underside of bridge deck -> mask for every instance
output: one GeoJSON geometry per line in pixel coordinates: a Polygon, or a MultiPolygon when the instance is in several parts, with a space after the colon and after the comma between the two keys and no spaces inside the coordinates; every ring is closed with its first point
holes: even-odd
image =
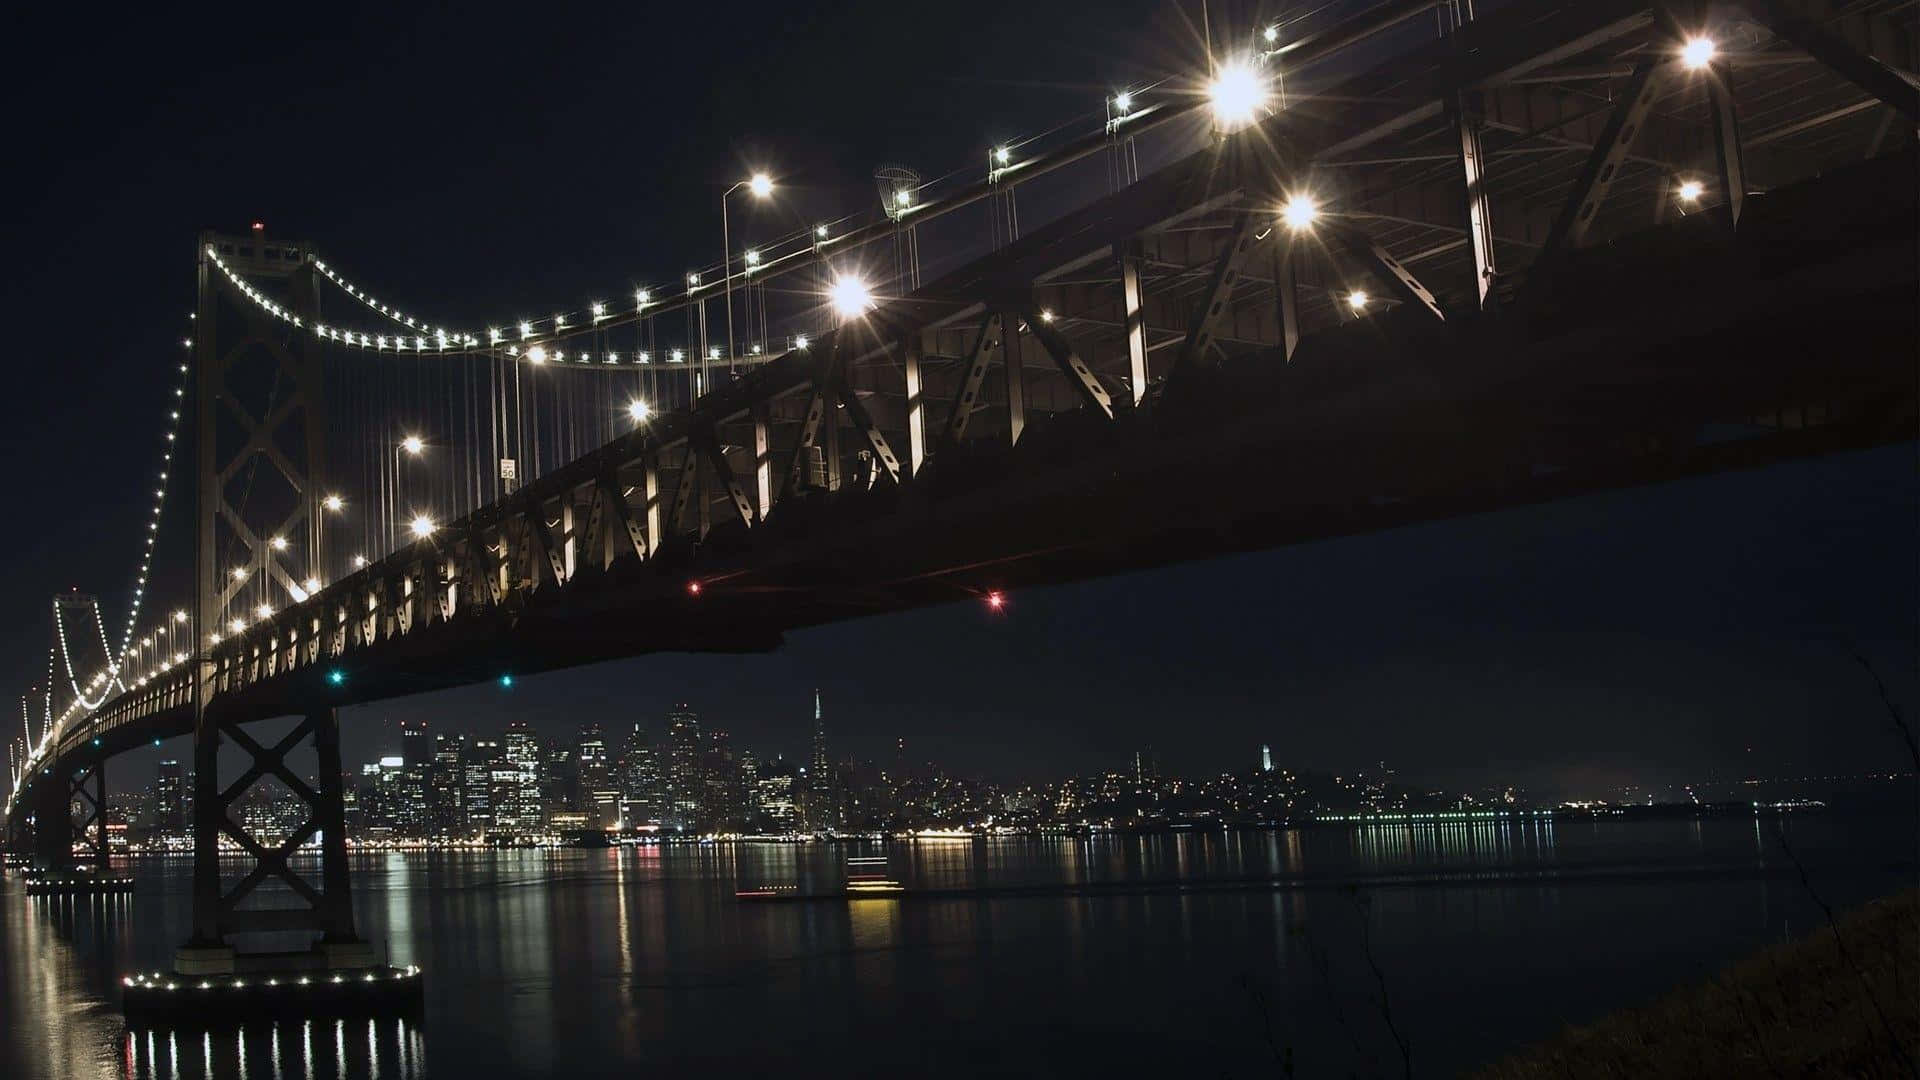
{"type": "MultiPolygon", "coordinates": [[[[732,380],[324,587],[300,587],[274,560],[266,538],[318,529],[324,403],[315,320],[318,263],[298,244],[272,263],[231,237],[204,240],[197,357],[202,433],[237,414],[244,430],[230,453],[202,438],[198,628],[219,628],[183,662],[58,725],[49,756],[31,760],[10,813],[36,806],[42,854],[70,858],[71,797],[110,755],[164,736],[197,735],[195,963],[220,968],[229,933],[304,928],[356,958],[343,859],[336,707],[658,651],[761,651],[806,626],[1234,552],[1336,536],[1915,437],[1917,65],[1895,3],[1760,0],[1682,11],[1623,0],[1498,7],[1367,69],[1311,62],[1434,14],[1435,4],[1390,2],[1294,55],[1306,68],[1282,109],[1015,239],[996,217],[996,249],[732,380]],[[225,812],[247,785],[272,775],[313,811],[286,846],[261,846],[225,812]],[[247,620],[211,552],[225,542],[300,602],[247,620]],[[247,412],[223,382],[240,345],[267,352],[295,390],[247,412]],[[300,494],[273,521],[248,521],[226,485],[260,458],[300,494]],[[287,752],[310,738],[323,763],[317,791],[284,767],[287,752]],[[241,725],[285,715],[303,718],[286,741],[262,746],[241,725]],[[295,846],[324,836],[322,882],[289,869],[295,846]],[[1682,61],[1684,41],[1704,26],[1728,47],[1697,64],[1682,61]],[[270,881],[302,906],[268,912],[244,902],[270,881]],[[285,310],[263,308],[241,273],[291,291],[285,310]],[[245,750],[249,766],[223,787],[216,754],[223,743],[245,750]],[[223,835],[249,865],[230,885],[221,872],[223,835]],[[299,439],[277,441],[302,409],[299,439]]],[[[864,233],[861,243],[919,244],[949,212],[1014,194],[988,183],[864,233]]],[[[1058,160],[1128,151],[1133,129],[1110,126],[1100,139],[1065,147],[1058,160]]]]}

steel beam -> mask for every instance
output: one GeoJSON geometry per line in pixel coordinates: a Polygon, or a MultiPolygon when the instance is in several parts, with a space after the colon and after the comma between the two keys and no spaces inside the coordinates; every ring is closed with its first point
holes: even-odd
{"type": "Polygon", "coordinates": [[[1331,229],[1350,254],[1367,266],[1399,299],[1422,309],[1438,321],[1445,322],[1445,316],[1432,293],[1408,270],[1389,253],[1362,230],[1350,225],[1331,229]]]}
{"type": "Polygon", "coordinates": [[[1461,149],[1460,158],[1465,189],[1466,219],[1474,263],[1478,302],[1483,310],[1491,308],[1496,301],[1497,269],[1493,240],[1491,201],[1486,182],[1486,165],[1481,144],[1482,111],[1478,93],[1470,91],[1455,95],[1453,117],[1461,149]]]}
{"type": "Polygon", "coordinates": [[[1115,243],[1114,252],[1119,268],[1122,291],[1124,328],[1129,364],[1129,383],[1132,404],[1138,406],[1146,394],[1149,376],[1147,341],[1141,270],[1142,255],[1140,242],[1136,236],[1115,243]]]}
{"type": "Polygon", "coordinates": [[[1299,342],[1299,304],[1295,278],[1294,253],[1292,244],[1283,240],[1273,246],[1273,271],[1276,294],[1276,317],[1280,328],[1285,361],[1291,362],[1299,342]]]}
{"type": "Polygon", "coordinates": [[[1113,419],[1114,409],[1110,395],[1069,342],[1033,305],[1029,304],[1021,312],[1030,332],[1040,343],[1063,374],[1084,405],[1097,411],[1106,419],[1113,419]]]}
{"type": "Polygon", "coordinates": [[[1709,64],[1706,77],[1719,179],[1732,226],[1737,228],[1743,209],[1746,192],[1745,170],[1730,66],[1723,60],[1715,60],[1709,64]]]}
{"type": "Polygon", "coordinates": [[[913,477],[918,475],[926,460],[925,408],[921,367],[926,345],[922,334],[910,333],[902,341],[903,371],[908,443],[908,474],[913,477]]]}
{"type": "Polygon", "coordinates": [[[754,403],[750,410],[753,434],[753,451],[756,515],[756,520],[763,520],[771,510],[774,496],[772,477],[771,442],[771,412],[769,403],[763,399],[754,403]]]}
{"type": "Polygon", "coordinates": [[[1001,311],[1000,318],[1002,332],[1001,340],[1008,418],[1009,445],[1016,445],[1023,434],[1026,417],[1024,369],[1019,327],[1021,319],[1016,311],[1001,311]]]}
{"type": "Polygon", "coordinates": [[[1238,282],[1244,263],[1258,235],[1259,217],[1250,212],[1237,213],[1225,247],[1216,258],[1208,286],[1192,318],[1186,339],[1175,358],[1168,376],[1170,381],[1184,371],[1197,366],[1212,366],[1210,351],[1226,313],[1234,285],[1238,282]]]}
{"type": "Polygon", "coordinates": [[[673,503],[668,525],[669,529],[676,534],[683,533],[688,527],[687,516],[697,482],[699,454],[690,436],[684,447],[684,455],[673,497],[673,503]]]}
{"type": "Polygon", "coordinates": [[[787,491],[791,493],[813,486],[810,475],[811,460],[819,442],[819,436],[826,419],[826,414],[832,405],[825,390],[817,382],[810,396],[789,472],[787,491]]]}
{"type": "Polygon", "coordinates": [[[754,506],[727,459],[725,451],[712,424],[708,423],[696,427],[690,437],[696,441],[708,460],[711,472],[725,488],[731,504],[743,523],[750,527],[755,523],[754,506]]]}
{"type": "Polygon", "coordinates": [[[842,376],[837,376],[836,392],[853,425],[863,435],[878,467],[884,471],[888,477],[896,483],[902,478],[899,460],[860,399],[842,376]]]}
{"type": "Polygon", "coordinates": [[[1671,63],[1666,56],[1645,60],[1636,66],[1571,190],[1529,272],[1536,278],[1555,264],[1563,247],[1581,247],[1611,187],[1630,154],[1634,140],[1643,129],[1671,63]]]}
{"type": "Polygon", "coordinates": [[[1893,65],[1902,58],[1877,57],[1859,52],[1842,39],[1780,0],[1741,0],[1755,20],[1875,98],[1897,110],[1910,125],[1920,124],[1920,89],[1893,65]]]}
{"type": "MultiPolygon", "coordinates": [[[[945,423],[939,445],[940,453],[962,442],[972,414],[976,410],[990,361],[990,351],[994,344],[990,335],[999,316],[989,311],[979,321],[968,357],[966,370],[945,423]]],[[[1002,322],[1001,333],[1005,337],[1005,326],[1002,322]]]]}

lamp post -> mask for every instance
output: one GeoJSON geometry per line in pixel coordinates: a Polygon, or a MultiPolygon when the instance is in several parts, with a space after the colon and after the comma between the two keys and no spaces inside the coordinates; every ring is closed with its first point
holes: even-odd
{"type": "Polygon", "coordinates": [[[391,529],[398,522],[400,493],[399,489],[401,453],[417,457],[425,450],[424,440],[419,435],[408,435],[394,449],[394,480],[392,488],[392,496],[388,519],[388,528],[391,529]]]}
{"type": "Polygon", "coordinates": [[[734,363],[737,353],[734,336],[734,322],[731,301],[732,284],[730,264],[730,236],[727,200],[736,190],[746,186],[756,198],[767,198],[773,190],[773,182],[768,174],[761,172],[753,174],[749,179],[736,182],[723,193],[721,200],[723,231],[723,271],[726,315],[728,323],[727,332],[728,357],[730,369],[734,363]]]}

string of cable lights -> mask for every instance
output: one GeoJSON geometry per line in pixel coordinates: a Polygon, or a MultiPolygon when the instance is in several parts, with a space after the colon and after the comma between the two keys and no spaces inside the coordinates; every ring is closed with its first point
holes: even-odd
{"type": "MultiPolygon", "coordinates": [[[[190,375],[190,365],[182,361],[178,366],[178,381],[173,388],[169,404],[166,429],[163,435],[160,466],[157,472],[154,499],[147,524],[139,565],[119,649],[108,651],[110,665],[116,673],[123,667],[143,605],[172,472],[171,460],[176,449],[185,406],[184,399],[190,375]]],[[[184,347],[191,349],[193,339],[187,338],[182,341],[184,347]]]]}
{"type": "MultiPolygon", "coordinates": [[[[486,354],[536,366],[627,368],[651,365],[656,359],[650,350],[568,349],[562,344],[578,336],[690,307],[710,299],[736,281],[751,282],[826,256],[848,238],[873,239],[871,226],[845,231],[842,226],[861,215],[851,214],[796,230],[738,252],[728,251],[719,265],[691,270],[684,276],[684,292],[640,285],[618,304],[597,300],[544,317],[502,319],[482,330],[452,330],[430,324],[399,307],[382,301],[334,266],[318,258],[312,262],[326,280],[375,313],[414,332],[387,334],[331,324],[312,324],[248,283],[210,247],[207,255],[241,294],[269,315],[335,345],[380,353],[486,354]]],[[[1089,113],[1039,133],[998,144],[988,151],[986,183],[990,186],[1043,161],[1044,152],[1016,159],[1015,151],[1045,140],[1088,117],[1100,117],[1104,135],[1113,139],[1131,136],[1167,104],[1142,101],[1162,85],[1155,83],[1109,95],[1099,113],[1089,113]]],[[[939,201],[929,189],[972,174],[964,167],[927,182],[893,191],[879,226],[891,228],[926,218],[939,201]]],[[[756,193],[772,185],[770,178],[757,174],[756,193]]],[[[748,355],[757,355],[765,345],[750,345],[748,355]]],[[[971,200],[962,193],[958,204],[971,200]]]]}

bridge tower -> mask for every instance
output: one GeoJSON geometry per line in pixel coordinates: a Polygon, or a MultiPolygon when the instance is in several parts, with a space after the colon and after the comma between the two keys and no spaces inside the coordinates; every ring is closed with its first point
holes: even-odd
{"type": "Polygon", "coordinates": [[[320,316],[318,271],[308,245],[270,239],[257,224],[248,237],[203,233],[198,248],[198,295],[194,340],[196,467],[195,626],[203,636],[195,672],[192,932],[176,955],[175,969],[182,975],[210,975],[284,964],[237,951],[230,936],[309,931],[318,934],[313,957],[301,957],[297,967],[363,967],[372,964],[371,950],[354,932],[345,850],[342,779],[336,711],[320,699],[250,703],[243,712],[218,700],[208,639],[237,619],[254,625],[305,594],[307,579],[323,577],[321,519],[326,417],[321,348],[312,330],[320,316]],[[307,819],[281,844],[265,844],[228,811],[248,789],[270,775],[308,804],[307,819]],[[288,317],[279,320],[239,295],[213,255],[234,273],[275,292],[288,317]],[[277,716],[300,716],[300,723],[271,746],[254,740],[241,724],[277,716]],[[322,842],[318,882],[292,869],[292,854],[317,834],[322,842]],[[315,754],[315,784],[300,778],[286,757],[306,741],[315,754]],[[230,881],[221,870],[222,837],[238,845],[243,873],[230,881]],[[238,750],[245,766],[230,783],[222,784],[222,745],[238,750]]]}

